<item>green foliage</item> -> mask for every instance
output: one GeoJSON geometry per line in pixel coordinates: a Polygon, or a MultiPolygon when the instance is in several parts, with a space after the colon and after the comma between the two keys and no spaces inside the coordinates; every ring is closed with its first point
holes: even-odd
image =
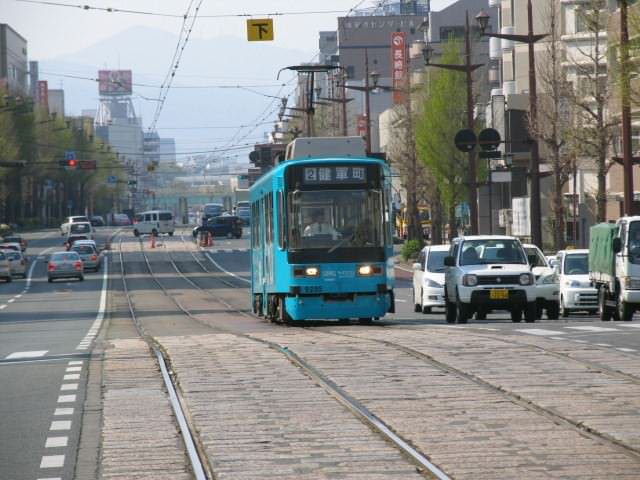
{"type": "Polygon", "coordinates": [[[417,240],[409,240],[402,246],[400,254],[404,261],[406,261],[411,258],[416,258],[418,255],[422,247],[421,243],[417,240]]]}
{"type": "MultiPolygon", "coordinates": [[[[465,198],[466,191],[467,155],[457,150],[453,141],[458,130],[466,127],[466,84],[465,77],[461,72],[432,68],[428,72],[428,78],[421,95],[423,100],[416,122],[416,147],[419,158],[437,182],[445,209],[449,210],[465,198]]],[[[460,44],[451,37],[445,44],[439,63],[446,64],[461,64],[460,44]]]]}

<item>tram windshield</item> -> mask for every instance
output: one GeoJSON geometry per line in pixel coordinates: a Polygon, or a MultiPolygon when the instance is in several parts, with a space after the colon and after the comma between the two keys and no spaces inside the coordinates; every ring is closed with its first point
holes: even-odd
{"type": "Polygon", "coordinates": [[[340,248],[367,247],[380,247],[384,245],[383,215],[382,208],[383,203],[382,192],[375,190],[323,190],[319,191],[297,191],[289,194],[289,245],[290,249],[325,248],[330,251],[340,248]]]}

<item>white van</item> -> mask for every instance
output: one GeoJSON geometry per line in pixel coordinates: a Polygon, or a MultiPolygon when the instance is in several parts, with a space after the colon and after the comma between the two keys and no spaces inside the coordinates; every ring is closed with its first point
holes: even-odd
{"type": "Polygon", "coordinates": [[[153,210],[137,214],[133,232],[136,237],[142,234],[152,234],[156,235],[161,234],[167,234],[173,237],[175,226],[174,218],[172,212],[164,210],[153,210]]]}

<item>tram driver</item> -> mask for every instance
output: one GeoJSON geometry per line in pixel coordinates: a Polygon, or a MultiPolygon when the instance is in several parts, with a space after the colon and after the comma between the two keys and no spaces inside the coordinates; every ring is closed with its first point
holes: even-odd
{"type": "Polygon", "coordinates": [[[326,223],[324,216],[324,210],[320,209],[317,209],[313,211],[311,218],[312,222],[306,226],[303,232],[303,237],[325,236],[323,235],[331,236],[334,241],[340,238],[340,234],[328,223],[326,223]]]}

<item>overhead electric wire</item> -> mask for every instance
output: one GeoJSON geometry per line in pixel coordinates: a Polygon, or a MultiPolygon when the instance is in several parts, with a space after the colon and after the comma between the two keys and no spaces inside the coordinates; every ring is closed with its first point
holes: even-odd
{"type": "MultiPolygon", "coordinates": [[[[185,20],[196,17],[187,14],[183,15],[175,13],[169,13],[137,10],[108,7],[102,7],[85,4],[74,4],[41,0],[15,0],[16,2],[62,7],[75,8],[87,11],[94,10],[109,13],[116,13],[155,16],[173,18],[181,18],[185,20]]],[[[198,17],[204,19],[208,18],[211,19],[239,17],[241,18],[248,17],[257,17],[262,16],[266,17],[289,16],[312,15],[344,14],[345,10],[311,10],[309,11],[294,11],[272,12],[240,13],[217,14],[207,15],[201,15],[198,17]]]]}
{"type": "Polygon", "coordinates": [[[192,32],[201,6],[204,0],[199,0],[194,12],[191,22],[184,36],[184,40],[181,45],[181,38],[186,24],[186,20],[193,4],[193,0],[191,0],[185,14],[180,37],[177,43],[176,49],[166,77],[161,86],[160,92],[158,97],[160,101],[157,107],[152,121],[148,131],[153,131],[158,121],[163,109],[167,97],[180,64],[181,59],[192,32]]]}

